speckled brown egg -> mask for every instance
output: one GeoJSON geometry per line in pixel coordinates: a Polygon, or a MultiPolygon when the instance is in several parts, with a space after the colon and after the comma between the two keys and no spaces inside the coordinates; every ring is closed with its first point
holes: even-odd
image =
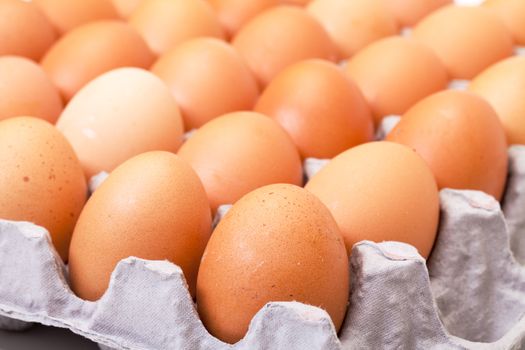
{"type": "Polygon", "coordinates": [[[188,164],[172,153],[158,151],[144,153],[129,160],[114,170],[90,198],[80,216],[72,238],[69,259],[69,269],[72,289],[80,297],[87,300],[97,300],[103,295],[108,286],[111,274],[119,260],[132,256],[152,260],[169,260],[182,268],[191,293],[194,296],[197,274],[201,258],[211,231],[211,214],[204,189],[196,174],[188,164]]]}
{"type": "Polygon", "coordinates": [[[388,140],[404,144],[412,148],[423,157],[435,175],[439,188],[467,189],[484,191],[499,200],[502,195],[506,181],[508,157],[507,152],[507,144],[504,131],[496,113],[489,103],[474,94],[469,92],[449,90],[432,95],[419,102],[405,113],[400,122],[387,137],[388,140]]]}
{"type": "Polygon", "coordinates": [[[302,157],[331,158],[352,146],[372,140],[374,128],[370,110],[361,92],[353,81],[346,76],[341,68],[331,62],[319,60],[308,60],[293,65],[281,72],[268,86],[257,103],[255,110],[273,118],[289,133],[300,152],[302,157]]]}
{"type": "Polygon", "coordinates": [[[298,185],[302,184],[302,167],[299,154],[292,140],[276,122],[266,116],[253,112],[236,112],[219,117],[211,121],[198,130],[183,144],[178,153],[182,158],[190,163],[201,179],[208,195],[212,209],[215,211],[220,204],[233,204],[245,194],[261,186],[276,183],[289,183],[298,185]]]}
{"type": "Polygon", "coordinates": [[[43,120],[31,117],[17,117],[0,121],[0,164],[2,164],[2,175],[0,179],[0,218],[19,221],[29,221],[46,228],[49,232],[54,246],[62,259],[67,261],[70,240],[75,224],[87,197],[87,190],[86,181],[79,162],[72,148],[67,141],[54,126],[43,120]]]}
{"type": "Polygon", "coordinates": [[[202,321],[211,334],[228,343],[234,343],[244,337],[251,319],[266,303],[274,301],[298,301],[325,309],[332,319],[336,332],[340,328],[345,314],[349,291],[349,270],[347,253],[338,227],[327,208],[313,195],[301,188],[292,185],[278,184],[263,187],[251,192],[238,201],[222,220],[214,231],[203,257],[199,271],[197,286],[197,306],[202,321]]]}

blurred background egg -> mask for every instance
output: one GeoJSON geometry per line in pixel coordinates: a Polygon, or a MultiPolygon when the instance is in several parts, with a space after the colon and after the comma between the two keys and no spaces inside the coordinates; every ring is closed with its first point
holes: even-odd
{"type": "Polygon", "coordinates": [[[513,36],[516,43],[520,45],[525,45],[525,1],[521,0],[486,0],[483,4],[488,9],[497,14],[503,21],[513,36]]]}
{"type": "Polygon", "coordinates": [[[110,0],[32,0],[42,11],[48,18],[60,35],[80,25],[97,20],[110,19],[117,19],[118,16],[115,8],[110,0]]]}
{"type": "Polygon", "coordinates": [[[0,55],[16,55],[23,56],[38,61],[55,41],[57,36],[52,25],[46,17],[34,3],[26,2],[18,0],[0,0],[0,55]]]}
{"type": "Polygon", "coordinates": [[[118,21],[99,21],[83,25],[67,33],[48,51],[42,62],[42,66],[49,75],[54,83],[59,89],[64,99],[68,101],[74,96],[77,91],[94,78],[110,70],[121,67],[132,66],[143,68],[149,68],[155,58],[144,41],[136,31],[126,23],[118,21]]]}
{"type": "Polygon", "coordinates": [[[302,8],[291,6],[277,6],[263,12],[252,19],[237,33],[232,42],[233,46],[241,53],[258,80],[260,86],[264,87],[282,70],[288,66],[299,61],[310,58],[317,58],[329,60],[336,60],[336,49],[329,36],[320,24],[307,12],[302,8]]]}
{"type": "Polygon", "coordinates": [[[490,65],[512,54],[513,50],[512,36],[505,26],[502,20],[485,8],[449,5],[437,10],[420,21],[412,33],[415,38],[435,51],[447,68],[451,76],[456,79],[470,79],[490,65]]]}
{"type": "Polygon", "coordinates": [[[236,111],[252,109],[259,95],[257,83],[248,67],[236,50],[224,41],[212,38],[198,38],[186,42],[167,52],[154,64],[151,70],[167,84],[181,109],[186,129],[190,130],[201,126],[210,120],[223,114],[236,111]]]}
{"type": "Polygon", "coordinates": [[[388,115],[397,115],[402,114],[422,98],[446,88],[449,81],[449,77],[445,67],[433,51],[424,45],[412,39],[397,37],[393,37],[380,40],[366,47],[349,60],[345,69],[348,74],[356,83],[363,92],[372,110],[377,126],[382,118],[388,115]]]}
{"type": "Polygon", "coordinates": [[[53,125],[41,119],[30,117],[17,117],[0,121],[0,162],[2,166],[2,175],[0,179],[0,218],[19,221],[29,221],[44,227],[49,231],[53,245],[63,260],[67,261],[70,240],[75,224],[87,197],[87,185],[81,166],[72,148],[65,138],[57,131],[53,125]]]}
{"type": "Polygon", "coordinates": [[[281,0],[285,3],[295,5],[302,6],[306,6],[307,4],[311,2],[311,0],[281,0]]]}
{"type": "Polygon", "coordinates": [[[40,66],[27,58],[16,56],[0,56],[0,101],[0,120],[12,117],[27,115],[42,118],[54,124],[62,110],[62,101],[59,93],[57,89],[40,66]]]}
{"type": "Polygon", "coordinates": [[[182,267],[191,294],[195,295],[195,286],[199,264],[211,231],[211,216],[205,192],[200,181],[190,166],[174,154],[158,151],[141,154],[129,160],[114,170],[90,198],[81,214],[73,235],[69,257],[69,274],[73,291],[81,298],[88,300],[97,300],[103,295],[108,286],[111,274],[119,261],[131,256],[152,260],[168,260],[182,267]]]}
{"type": "Polygon", "coordinates": [[[296,145],[302,157],[331,158],[352,146],[372,140],[374,128],[370,111],[362,94],[353,81],[346,76],[340,67],[330,62],[316,59],[297,63],[287,68],[274,78],[262,94],[254,109],[273,118],[289,133],[296,145]]]}
{"type": "Polygon", "coordinates": [[[115,8],[118,13],[122,18],[127,19],[143,0],[112,0],[112,2],[115,8]]]}
{"type": "Polygon", "coordinates": [[[120,68],[102,75],[85,86],[68,104],[57,122],[57,127],[71,143],[77,154],[88,178],[102,171],[110,172],[121,163],[134,156],[147,151],[159,150],[176,152],[182,142],[183,124],[178,107],[168,88],[158,77],[147,71],[136,68],[120,68]]]}
{"type": "Polygon", "coordinates": [[[314,196],[302,188],[293,185],[277,184],[260,188],[246,195],[233,206],[214,231],[203,257],[199,271],[197,285],[197,307],[202,321],[211,334],[228,343],[234,343],[243,338],[253,317],[266,303],[274,301],[296,301],[319,307],[328,311],[337,332],[340,328],[345,315],[349,291],[349,272],[348,259],[342,237],[336,223],[325,206],[314,196]]]}
{"type": "Polygon", "coordinates": [[[381,0],[396,19],[398,23],[401,27],[411,27],[417,24],[422,18],[441,7],[452,3],[452,0],[381,0]]]}
{"type": "Polygon", "coordinates": [[[339,58],[346,58],[351,56],[364,47],[374,41],[387,36],[395,35],[398,31],[397,24],[394,18],[380,0],[313,0],[307,7],[309,12],[322,24],[337,46],[339,51],[339,58]]]}
{"type": "Polygon", "coordinates": [[[144,38],[153,52],[159,56],[184,41],[195,37],[206,36],[220,38],[224,38],[224,32],[215,12],[209,3],[203,0],[148,0],[140,3],[129,18],[129,22],[144,38]]]}
{"type": "Polygon", "coordinates": [[[305,188],[319,198],[331,212],[343,234],[347,250],[350,254],[353,245],[362,240],[369,240],[377,242],[388,241],[400,241],[415,246],[425,259],[429,256],[436,236],[439,218],[439,193],[433,174],[423,159],[408,147],[385,141],[369,143],[355,147],[342,153],[335,158],[310,179],[305,188]]]}
{"type": "Polygon", "coordinates": [[[508,157],[504,130],[494,109],[482,98],[468,92],[448,90],[434,94],[420,101],[406,112],[399,123],[387,137],[388,140],[404,144],[412,148],[423,157],[432,170],[436,178],[439,188],[467,189],[484,191],[499,200],[502,196],[506,180],[508,157]]]}
{"type": "Polygon", "coordinates": [[[488,101],[497,113],[502,123],[506,133],[508,144],[525,144],[525,56],[509,58],[493,65],[474,78],[469,86],[469,90],[479,95],[488,101]]]}
{"type": "Polygon", "coordinates": [[[211,121],[199,129],[183,144],[178,153],[180,157],[190,163],[199,176],[203,183],[209,198],[212,210],[223,204],[233,204],[245,194],[261,186],[276,183],[288,183],[302,185],[302,166],[298,151],[290,138],[278,124],[266,116],[253,112],[237,112],[222,116],[211,121]]]}

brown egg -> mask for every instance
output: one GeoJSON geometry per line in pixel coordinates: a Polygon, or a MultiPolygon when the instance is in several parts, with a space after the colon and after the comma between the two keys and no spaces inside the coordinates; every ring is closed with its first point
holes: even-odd
{"type": "Polygon", "coordinates": [[[372,140],[374,128],[370,111],[362,94],[353,81],[346,77],[341,68],[331,62],[319,60],[308,60],[293,65],[281,72],[268,86],[261,96],[254,110],[273,118],[290,134],[302,157],[330,158],[351,147],[372,140]]]}
{"type": "Polygon", "coordinates": [[[254,73],[259,82],[260,86],[265,86],[282,70],[288,66],[299,61],[310,58],[319,58],[333,61],[336,57],[335,48],[329,36],[318,22],[303,9],[292,6],[277,6],[261,13],[246,24],[237,34],[231,43],[237,49],[246,60],[250,68],[254,73]]]}
{"type": "Polygon", "coordinates": [[[311,0],[282,0],[283,3],[287,3],[289,4],[301,6],[304,6],[309,5],[307,4],[311,2],[311,0]]]}
{"type": "Polygon", "coordinates": [[[525,45],[525,1],[521,0],[488,0],[482,4],[498,15],[504,22],[508,29],[512,34],[516,43],[520,45],[525,45]]]}
{"type": "Polygon", "coordinates": [[[139,5],[143,0],[112,0],[112,2],[118,13],[121,17],[125,19],[129,18],[132,13],[139,5]]]}
{"type": "Polygon", "coordinates": [[[117,19],[118,16],[115,8],[110,0],[33,0],[37,5],[49,19],[59,34],[63,34],[80,25],[97,20],[110,19],[117,19]]]}
{"type": "Polygon", "coordinates": [[[187,130],[200,127],[210,120],[223,114],[236,111],[252,109],[258,97],[259,92],[256,81],[246,64],[236,50],[223,41],[212,38],[198,38],[186,42],[167,52],[152,66],[152,72],[161,78],[168,86],[180,106],[184,121],[187,130]]]}
{"type": "Polygon", "coordinates": [[[250,19],[267,8],[280,4],[283,0],[252,0],[248,1],[244,0],[208,0],[214,8],[218,16],[219,20],[223,26],[228,36],[232,36],[250,19]]]}
{"type": "Polygon", "coordinates": [[[154,57],[143,40],[137,32],[126,23],[118,21],[99,21],[80,26],[63,36],[47,53],[42,62],[42,66],[49,75],[59,89],[63,97],[67,101],[71,99],[75,93],[87,83],[98,76],[110,70],[121,67],[130,66],[149,68],[154,61],[154,57]]]}
{"type": "Polygon", "coordinates": [[[398,30],[396,22],[394,18],[388,11],[384,4],[379,0],[312,0],[308,6],[308,10],[324,27],[338,47],[339,53],[339,58],[346,58],[351,56],[364,47],[372,42],[384,37],[397,34],[398,30]]]}
{"type": "Polygon", "coordinates": [[[441,7],[452,3],[452,0],[382,0],[389,10],[394,16],[401,27],[411,27],[418,23],[424,17],[441,7]]]}
{"type": "Polygon", "coordinates": [[[354,244],[363,240],[369,240],[377,242],[388,241],[400,241],[415,246],[425,259],[429,256],[436,236],[439,218],[439,193],[433,174],[422,158],[409,148],[395,143],[382,141],[369,143],[355,147],[340,154],[312,177],[305,187],[309,191],[318,197],[330,210],[343,234],[347,250],[349,255],[354,244]]]}
{"type": "Polygon", "coordinates": [[[266,116],[253,112],[238,112],[222,116],[211,121],[198,130],[183,144],[178,153],[180,157],[189,162],[198,174],[204,185],[213,211],[220,205],[234,203],[245,194],[261,186],[276,183],[289,183],[298,185],[302,184],[302,167],[299,155],[291,139],[279,125],[266,116]]]}
{"type": "Polygon", "coordinates": [[[26,57],[36,61],[40,59],[48,49],[55,41],[57,36],[50,22],[35,4],[17,0],[0,0],[0,55],[17,55],[26,57]]]}
{"type": "Polygon", "coordinates": [[[197,306],[202,321],[211,334],[228,343],[234,343],[244,337],[252,318],[266,303],[274,301],[297,301],[325,309],[332,319],[336,330],[340,328],[345,315],[349,291],[349,272],[348,259],[339,229],[326,207],[314,196],[303,189],[292,185],[278,184],[260,188],[246,195],[233,206],[214,231],[204,254],[199,271],[197,285],[197,306]]]}
{"type": "Polygon", "coordinates": [[[470,79],[490,65],[512,54],[513,50],[512,39],[502,20],[485,8],[449,5],[437,10],[418,23],[413,32],[415,38],[435,51],[447,68],[452,77],[458,79],[470,79]]]}
{"type": "Polygon", "coordinates": [[[503,129],[493,108],[481,98],[471,93],[460,91],[449,90],[432,95],[424,99],[412,107],[402,118],[400,122],[387,137],[388,140],[404,144],[412,148],[423,157],[432,170],[436,178],[439,188],[446,188],[480,190],[492,195],[497,199],[501,198],[506,180],[508,159],[507,152],[507,145],[503,129]]]}
{"type": "Polygon", "coordinates": [[[484,71],[473,80],[469,86],[469,90],[479,95],[484,98],[490,103],[497,113],[502,123],[506,133],[508,144],[525,144],[525,57],[512,57],[495,64],[484,71]]]}
{"type": "Polygon", "coordinates": [[[31,117],[17,117],[0,121],[0,164],[2,164],[2,175],[0,179],[0,218],[19,221],[29,221],[44,227],[49,231],[54,246],[62,259],[67,261],[70,240],[75,224],[87,197],[87,186],[80,164],[73,150],[65,138],[56,130],[54,126],[43,120],[31,117]]]}
{"type": "Polygon", "coordinates": [[[176,152],[182,142],[183,124],[177,104],[164,83],[150,72],[136,68],[121,68],[109,72],[97,78],[84,87],[68,104],[57,122],[57,127],[71,143],[77,154],[88,178],[102,171],[111,171],[121,163],[134,156],[144,152],[158,150],[176,152]]]}
{"type": "Polygon", "coordinates": [[[54,123],[62,111],[62,103],[60,95],[58,91],[49,78],[39,65],[28,59],[17,56],[2,56],[0,59],[0,97],[0,120],[12,117],[27,115],[41,118],[54,123]]]}
{"type": "Polygon", "coordinates": [[[169,260],[182,268],[192,296],[195,294],[195,285],[200,261],[211,231],[211,215],[203,187],[195,173],[188,164],[175,155],[167,152],[158,151],[145,153],[132,158],[114,170],[90,198],[81,214],[73,235],[69,257],[69,269],[72,289],[80,297],[87,300],[98,300],[107,289],[112,271],[120,260],[132,256],[152,260],[169,260]]]}
{"type": "Polygon", "coordinates": [[[371,108],[377,125],[384,116],[403,114],[414,104],[426,96],[446,88],[449,80],[448,74],[445,67],[433,51],[424,45],[412,39],[397,37],[391,37],[375,42],[359,52],[349,61],[346,67],[346,71],[363,92],[371,108]]]}
{"type": "Polygon", "coordinates": [[[129,22],[144,38],[153,52],[160,55],[173,48],[182,42],[189,39],[202,36],[224,38],[224,33],[220,23],[210,4],[203,0],[149,0],[141,2],[129,18],[129,22]]]}

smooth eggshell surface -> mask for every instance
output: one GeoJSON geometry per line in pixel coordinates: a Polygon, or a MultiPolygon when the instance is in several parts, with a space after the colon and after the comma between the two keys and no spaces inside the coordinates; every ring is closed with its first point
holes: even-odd
{"type": "Polygon", "coordinates": [[[331,158],[352,146],[372,140],[374,128],[370,110],[361,92],[353,81],[346,76],[340,67],[328,61],[316,60],[308,60],[293,65],[281,72],[268,86],[257,103],[255,110],[273,118],[291,135],[302,157],[331,158]]]}
{"type": "Polygon", "coordinates": [[[2,56],[0,59],[0,97],[0,120],[12,117],[28,115],[41,118],[50,122],[55,123],[63,108],[61,97],[57,89],[41,67],[32,61],[23,57],[15,56],[2,56]]]}
{"type": "Polygon", "coordinates": [[[40,119],[31,117],[17,117],[0,121],[0,164],[2,164],[2,175],[0,179],[0,218],[19,221],[29,221],[46,228],[50,233],[53,244],[63,260],[67,260],[70,240],[75,224],[87,197],[87,188],[86,181],[79,162],[72,148],[64,137],[49,123],[40,119]]]}
{"type": "Polygon", "coordinates": [[[432,170],[436,178],[439,188],[467,189],[484,191],[499,200],[502,195],[506,183],[508,158],[507,153],[507,144],[504,131],[495,111],[486,101],[472,93],[461,91],[449,90],[432,95],[422,100],[411,108],[387,137],[387,140],[398,142],[406,145],[412,148],[423,157],[432,170]]]}
{"type": "Polygon", "coordinates": [[[145,0],[112,0],[112,2],[118,13],[122,18],[127,19],[132,13],[140,4],[140,3],[145,0]]]}
{"type": "Polygon", "coordinates": [[[384,141],[370,143],[358,146],[342,153],[335,158],[310,179],[305,188],[319,198],[332,213],[343,234],[347,250],[350,254],[353,245],[362,240],[369,240],[377,242],[388,241],[399,241],[414,245],[425,259],[429,256],[436,236],[439,218],[439,193],[433,174],[423,159],[408,147],[384,141]]]}
{"type": "Polygon", "coordinates": [[[85,86],[68,104],[57,122],[57,127],[71,143],[77,154],[88,178],[102,171],[110,172],[121,163],[134,156],[147,151],[159,150],[176,152],[182,142],[183,124],[177,104],[166,86],[158,77],[147,71],[137,68],[120,68],[102,75],[85,86]]]}
{"type": "Polygon", "coordinates": [[[226,342],[234,343],[244,336],[253,317],[266,303],[274,301],[298,301],[325,309],[331,317],[337,331],[340,327],[345,315],[349,291],[349,270],[347,253],[338,227],[328,210],[317,198],[301,188],[291,185],[278,184],[262,187],[248,194],[233,206],[214,231],[202,260],[197,283],[197,306],[202,321],[211,334],[226,342]]]}
{"type": "Polygon", "coordinates": [[[111,274],[119,260],[132,256],[152,260],[169,260],[182,268],[191,293],[195,294],[195,286],[199,264],[211,231],[211,214],[203,187],[195,173],[188,164],[175,155],[168,152],[157,151],[142,154],[131,159],[115,169],[89,199],[79,219],[72,238],[69,260],[69,267],[72,290],[80,297],[87,300],[97,300],[103,295],[108,286],[111,274]]]}
{"type": "Polygon", "coordinates": [[[380,0],[385,4],[387,8],[394,16],[401,27],[410,27],[416,25],[422,18],[441,7],[452,3],[452,0],[380,0]]]}
{"type": "Polygon", "coordinates": [[[222,204],[233,204],[245,194],[262,186],[275,183],[289,183],[298,185],[302,184],[302,167],[299,154],[292,141],[286,133],[276,122],[261,114],[252,112],[238,112],[222,116],[211,121],[198,130],[183,144],[178,153],[181,157],[190,163],[201,179],[207,192],[211,206],[214,211],[222,204]]]}
{"type": "Polygon", "coordinates": [[[482,4],[498,15],[504,22],[508,29],[512,34],[516,43],[520,45],[525,45],[525,1],[521,0],[488,0],[482,4]]]}

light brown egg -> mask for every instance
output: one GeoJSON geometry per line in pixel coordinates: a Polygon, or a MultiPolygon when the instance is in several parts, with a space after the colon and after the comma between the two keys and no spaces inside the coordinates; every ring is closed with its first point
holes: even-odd
{"type": "Polygon", "coordinates": [[[186,42],[167,52],[155,63],[151,70],[167,84],[181,109],[186,129],[190,130],[201,126],[210,120],[223,114],[236,111],[252,109],[259,95],[257,83],[251,72],[237,51],[224,41],[212,38],[198,38],[186,42]]]}
{"type": "Polygon", "coordinates": [[[36,61],[40,59],[49,48],[55,41],[57,36],[50,22],[35,4],[17,0],[0,0],[0,55],[17,55],[26,57],[36,61]]]}
{"type": "Polygon", "coordinates": [[[255,110],[273,118],[289,133],[296,145],[302,157],[331,158],[350,147],[372,140],[374,128],[370,110],[361,92],[352,80],[346,77],[342,69],[331,62],[319,60],[307,60],[288,67],[272,80],[258,101],[255,110]]]}
{"type": "Polygon", "coordinates": [[[203,0],[149,0],[141,2],[129,18],[129,22],[144,38],[153,52],[158,55],[160,55],[173,48],[184,41],[192,38],[204,36],[220,38],[224,38],[224,33],[220,23],[210,4],[203,0]]]}
{"type": "Polygon", "coordinates": [[[281,0],[285,3],[291,4],[293,5],[304,6],[309,5],[307,4],[311,2],[311,0],[281,0]]]}
{"type": "Polygon", "coordinates": [[[421,20],[414,29],[413,34],[415,38],[435,51],[447,68],[452,77],[458,79],[470,79],[492,64],[512,54],[513,50],[512,38],[502,20],[485,8],[449,5],[438,10],[421,20]]]}
{"type": "Polygon", "coordinates": [[[246,195],[233,206],[214,231],[204,254],[199,271],[197,285],[197,306],[202,321],[211,334],[228,343],[234,343],[244,337],[252,318],[266,303],[274,301],[297,301],[325,309],[331,317],[336,330],[340,328],[345,315],[349,291],[349,268],[344,243],[337,225],[327,209],[317,198],[304,189],[292,185],[278,184],[260,188],[246,195]]]}
{"type": "Polygon", "coordinates": [[[388,140],[404,144],[412,148],[423,157],[435,175],[439,188],[447,188],[477,190],[484,191],[499,200],[502,195],[506,181],[508,157],[504,131],[495,111],[485,100],[469,92],[449,90],[432,95],[419,102],[404,114],[400,122],[387,137],[388,140]]]}
{"type": "Polygon", "coordinates": [[[112,0],[112,2],[118,13],[122,18],[127,19],[143,0],[112,0]]]}
{"type": "Polygon", "coordinates": [[[229,37],[233,36],[248,20],[264,10],[273,6],[280,4],[283,0],[252,0],[248,1],[244,0],[208,0],[214,8],[220,21],[229,37]]]}
{"type": "Polygon", "coordinates": [[[305,59],[318,58],[329,60],[336,60],[336,50],[330,38],[324,29],[311,15],[301,8],[290,6],[277,6],[263,12],[248,22],[237,34],[231,43],[238,50],[245,59],[258,80],[260,86],[264,87],[282,70],[292,64],[305,59]]]}
{"type": "Polygon", "coordinates": [[[382,118],[388,115],[399,115],[404,113],[414,104],[426,96],[446,88],[449,81],[448,73],[440,60],[433,51],[424,45],[412,39],[397,37],[392,37],[377,41],[359,52],[349,60],[345,69],[348,74],[356,83],[363,92],[372,110],[376,124],[380,122],[382,118]]]}
{"type": "Polygon", "coordinates": [[[71,31],[62,37],[47,53],[42,62],[42,66],[59,89],[64,99],[68,102],[77,91],[94,78],[110,70],[121,67],[130,66],[145,68],[149,68],[155,58],[144,41],[136,31],[126,23],[118,21],[99,21],[83,25],[71,31]]]}
{"type": "Polygon", "coordinates": [[[182,142],[183,124],[177,104],[166,86],[158,77],[147,71],[136,68],[121,68],[102,75],[85,86],[68,104],[57,122],[57,127],[71,143],[77,154],[88,178],[102,171],[111,171],[121,163],[134,156],[144,152],[158,150],[176,152],[182,142]]]}
{"type": "Polygon", "coordinates": [[[31,117],[17,117],[0,121],[0,164],[2,164],[2,175],[0,179],[0,218],[19,221],[29,221],[46,228],[49,232],[54,246],[62,259],[67,261],[70,240],[75,224],[87,197],[87,185],[79,162],[72,148],[64,137],[56,130],[54,126],[43,120],[31,117]]]}
{"type": "Polygon", "coordinates": [[[338,47],[339,53],[339,58],[346,58],[351,56],[364,47],[372,42],[384,37],[395,35],[398,31],[397,24],[394,18],[389,12],[381,0],[312,0],[308,6],[308,10],[324,27],[338,47]]]}
{"type": "Polygon", "coordinates": [[[188,161],[198,174],[203,183],[209,198],[212,210],[215,211],[220,204],[233,204],[245,194],[261,186],[276,183],[289,183],[298,185],[302,184],[302,167],[299,155],[291,139],[278,124],[266,116],[253,112],[237,112],[222,116],[211,121],[198,130],[183,144],[178,153],[182,159],[188,161]]]}
{"type": "Polygon", "coordinates": [[[469,86],[469,90],[479,95],[488,101],[496,111],[502,123],[506,133],[508,144],[525,144],[525,56],[509,58],[493,65],[474,78],[469,86]]]}
{"type": "Polygon", "coordinates": [[[431,171],[423,159],[408,147],[390,142],[381,141],[369,143],[355,147],[342,153],[335,158],[310,179],[305,188],[319,198],[331,212],[340,228],[349,254],[354,244],[363,240],[369,240],[377,242],[388,241],[398,241],[414,245],[425,259],[429,256],[436,236],[439,218],[439,196],[437,184],[431,171]]]}
{"type": "Polygon", "coordinates": [[[452,3],[452,0],[382,0],[388,9],[394,16],[401,27],[411,27],[417,24],[424,17],[441,7],[452,3]]]}
{"type": "Polygon", "coordinates": [[[114,170],[90,198],[81,214],[73,235],[69,257],[69,269],[72,289],[80,297],[87,300],[98,300],[107,289],[112,271],[120,260],[132,256],[152,260],[169,260],[182,268],[192,296],[195,294],[195,287],[200,260],[211,232],[211,215],[203,187],[195,173],[188,164],[175,155],[167,152],[158,151],[141,154],[129,160],[114,170]]]}
{"type": "Polygon", "coordinates": [[[118,16],[115,8],[110,0],[32,0],[42,11],[48,18],[60,35],[80,25],[97,20],[110,19],[117,19],[118,16]]]}
{"type": "Polygon", "coordinates": [[[58,91],[41,67],[32,61],[23,57],[15,56],[1,56],[0,61],[0,102],[0,120],[12,117],[25,115],[37,117],[44,119],[54,124],[62,110],[62,101],[58,91]]]}
{"type": "Polygon", "coordinates": [[[512,34],[516,43],[520,45],[525,45],[525,1],[521,0],[487,0],[482,4],[490,10],[497,14],[504,22],[508,29],[512,34]]]}

